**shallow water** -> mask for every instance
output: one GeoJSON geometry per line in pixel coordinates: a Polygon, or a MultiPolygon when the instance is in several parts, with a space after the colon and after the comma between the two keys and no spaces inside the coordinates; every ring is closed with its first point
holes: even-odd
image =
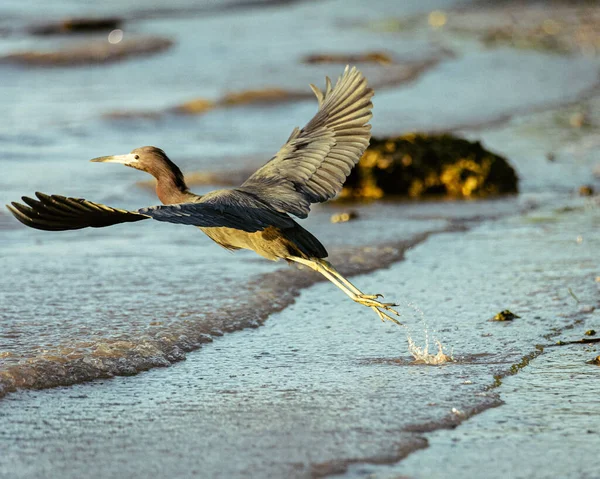
{"type": "MultiPolygon", "coordinates": [[[[368,273],[383,265],[392,267],[352,279],[362,290],[401,302],[402,318],[418,348],[439,340],[456,361],[437,367],[413,364],[404,329],[381,323],[371,311],[354,304],[328,282],[309,287],[319,278],[242,252],[234,255],[218,248],[195,229],[142,223],[105,229],[54,234],[26,229],[0,210],[0,396],[15,387],[51,387],[173,364],[187,356],[187,361],[131,378],[118,378],[51,390],[12,393],[0,402],[0,477],[82,477],[93,467],[97,477],[139,477],[143,475],[301,477],[341,472],[348,463],[393,461],[427,444],[424,431],[455,424],[500,401],[497,393],[486,389],[554,334],[581,321],[597,321],[598,309],[584,317],[569,290],[584,304],[598,305],[598,207],[594,200],[573,199],[572,192],[591,179],[592,166],[600,161],[594,128],[573,129],[558,105],[584,97],[597,83],[598,59],[431,41],[427,35],[397,35],[365,29],[365,21],[447,7],[454,1],[406,2],[380,1],[375,8],[362,2],[334,1],[221,12],[180,14],[189,4],[178,2],[171,13],[155,19],[128,3],[101,5],[128,19],[126,35],[148,33],[175,38],[176,46],[165,53],[111,65],[60,69],[26,69],[1,65],[0,116],[0,201],[7,202],[37,191],[78,196],[130,209],[157,202],[152,192],[134,185],[144,175],[115,165],[89,165],[87,158],[124,152],[146,143],[163,147],[185,171],[237,169],[260,164],[277,150],[294,126],[303,124],[316,111],[313,99],[260,108],[221,110],[194,117],[165,116],[114,121],[104,117],[109,111],[159,110],[199,96],[215,99],[227,91],[268,86],[307,90],[307,82],[322,84],[324,75],[338,76],[341,66],[300,64],[302,55],[323,51],[391,50],[400,60],[440,60],[410,84],[377,88],[373,134],[462,128],[464,134],[509,157],[521,177],[522,196],[476,202],[384,202],[361,205],[332,204],[315,207],[305,225],[327,245],[337,266],[349,274],[368,273]],[[360,213],[357,221],[331,225],[330,215],[352,208],[360,213]],[[487,321],[506,307],[523,317],[508,325],[487,321]],[[311,26],[299,28],[299,17],[311,26]],[[514,116],[511,121],[481,128],[514,116]],[[449,46],[455,55],[441,54],[449,46]]],[[[14,27],[0,44],[0,53],[75,40],[30,38],[19,29],[38,19],[14,1],[0,8],[10,13],[14,27]]],[[[62,2],[55,15],[84,13],[80,3],[62,2]]],[[[364,69],[376,85],[390,70],[371,66],[364,69]]],[[[577,358],[556,352],[561,368],[577,358]]],[[[347,474],[362,475],[367,466],[356,465],[347,474]]],[[[373,468],[373,474],[398,473],[373,468]]]]}
{"type": "MultiPolygon", "coordinates": [[[[128,208],[156,203],[154,195],[132,185],[141,178],[141,173],[121,168],[99,168],[86,162],[89,157],[126,151],[143,144],[156,144],[166,149],[184,170],[238,168],[250,153],[258,159],[258,165],[274,153],[295,126],[307,120],[315,112],[314,100],[265,109],[253,108],[211,113],[205,117],[123,122],[104,119],[103,114],[112,110],[161,108],[202,95],[213,98],[229,90],[271,85],[308,89],[308,81],[322,82],[325,73],[339,75],[340,67],[317,68],[297,65],[298,46],[308,53],[330,35],[338,15],[330,13],[318,18],[312,33],[301,31],[304,40],[286,38],[293,19],[288,8],[269,8],[205,16],[201,10],[187,17],[175,13],[190,6],[183,2],[162,18],[136,20],[137,5],[124,3],[110,12],[127,17],[125,35],[145,34],[164,35],[177,39],[177,46],[164,54],[98,67],[30,69],[2,66],[3,82],[0,103],[4,113],[0,121],[3,175],[0,181],[0,202],[5,203],[38,190],[81,197],[128,208]],[[283,65],[279,57],[266,58],[257,54],[275,40],[278,52],[289,57],[283,65]],[[245,40],[225,41],[224,31],[237,31],[245,40]],[[263,35],[250,26],[261,24],[263,35]]],[[[127,362],[125,352],[163,335],[178,337],[182,322],[202,323],[206,314],[214,315],[242,296],[252,277],[282,268],[242,253],[234,256],[218,248],[192,229],[164,227],[160,225],[47,234],[22,228],[5,211],[0,213],[0,258],[4,272],[0,280],[2,328],[0,332],[1,370],[38,358],[58,364],[87,357],[101,344],[106,357],[106,345],[118,340],[129,342],[113,351],[121,362],[127,362]]],[[[351,246],[368,244],[375,236],[356,233],[382,223],[366,206],[363,226],[342,226],[325,235],[351,246]]],[[[7,53],[18,48],[42,48],[76,41],[80,38],[32,38],[16,27],[1,48],[7,53]]],[[[421,232],[445,225],[444,219],[420,222],[404,217],[404,234],[377,235],[381,241],[408,239],[421,232]]],[[[18,9],[17,3],[2,7],[20,29],[41,20],[40,10],[18,9]]],[[[80,5],[65,3],[48,18],[59,18],[67,11],[74,16],[84,14],[80,5]]],[[[399,45],[397,52],[436,51],[422,42],[399,45]]],[[[359,36],[339,28],[340,43],[359,46],[359,36]]],[[[311,219],[308,223],[328,226],[329,211],[323,210],[322,219],[311,219]]],[[[357,1],[353,7],[341,9],[350,16],[365,10],[357,1]]],[[[301,15],[313,7],[299,4],[293,11],[301,15]]],[[[385,40],[373,35],[373,46],[385,40]]],[[[101,13],[96,8],[85,10],[91,14],[101,13]]],[[[157,358],[155,364],[164,364],[165,358],[157,358]]],[[[392,208],[388,208],[394,218],[399,214],[392,208]]],[[[82,378],[71,373],[74,382],[82,378]]],[[[227,326],[235,328],[235,318],[227,326]]]]}
{"type": "MultiPolygon", "coordinates": [[[[567,477],[590,478],[598,477],[597,465],[593,461],[600,443],[600,432],[594,419],[600,414],[597,398],[600,391],[598,384],[598,366],[581,364],[582,347],[571,347],[567,349],[548,349],[544,355],[518,374],[503,381],[505,407],[490,410],[464,423],[451,435],[445,431],[433,434],[430,438],[430,449],[434,454],[423,451],[408,458],[401,466],[370,470],[379,479],[391,478],[403,474],[412,477],[481,477],[481,471],[489,468],[495,472],[488,477],[541,478],[567,477]],[[456,452],[459,448],[463,452],[458,460],[456,452]],[[544,444],[544,451],[540,451],[540,444],[544,444]],[[514,464],[519,464],[517,472],[514,464]]],[[[600,353],[599,347],[583,349],[587,356],[600,353]]]]}
{"type": "MultiPolygon", "coordinates": [[[[259,330],[234,333],[217,340],[178,365],[138,376],[39,392],[22,392],[8,396],[0,405],[0,438],[5,455],[0,461],[0,470],[13,470],[27,477],[51,474],[79,478],[90,466],[98,471],[96,477],[137,477],[150,474],[188,476],[231,477],[260,474],[265,477],[304,477],[309,474],[332,473],[347,462],[360,462],[361,458],[387,462],[423,446],[422,432],[460,422],[478,410],[499,404],[497,395],[488,389],[499,375],[506,374],[527,355],[536,354],[535,344],[547,344],[559,332],[573,326],[582,332],[598,315],[582,314],[567,290],[571,287],[583,304],[598,301],[596,252],[600,244],[593,228],[599,211],[585,211],[550,224],[529,223],[518,218],[503,220],[463,233],[438,234],[409,252],[405,261],[385,270],[356,278],[356,283],[368,291],[379,291],[393,299],[407,295],[422,308],[432,337],[452,348],[455,362],[438,367],[410,364],[404,328],[381,323],[323,283],[303,291],[295,304],[274,315],[259,330]],[[498,310],[508,308],[522,317],[508,324],[489,321],[498,310]],[[578,244],[570,231],[576,231],[587,240],[578,244]],[[477,260],[483,252],[492,252],[485,264],[477,260]],[[203,451],[200,462],[194,451],[203,451]]],[[[420,314],[403,302],[400,311],[413,339],[424,343],[420,314]]]]}
{"type": "MultiPolygon", "coordinates": [[[[6,74],[0,99],[5,113],[0,120],[4,170],[0,190],[0,200],[5,203],[37,190],[86,198],[128,208],[156,203],[153,193],[131,186],[142,174],[112,165],[90,165],[86,160],[90,157],[127,151],[141,144],[157,144],[172,154],[184,170],[247,167],[247,157],[269,158],[293,129],[312,115],[316,104],[311,100],[270,107],[215,111],[199,117],[169,117],[159,120],[108,121],[101,116],[114,109],[153,109],[203,95],[213,98],[227,90],[272,85],[305,90],[309,81],[318,82],[326,73],[338,75],[338,66],[304,66],[297,59],[326,45],[333,49],[391,49],[401,58],[427,58],[439,48],[422,39],[413,40],[367,31],[359,26],[341,28],[348,20],[367,19],[376,14],[359,2],[343,5],[334,2],[323,5],[312,29],[291,40],[286,34],[297,15],[313,12],[316,5],[299,3],[290,9],[270,8],[212,16],[166,17],[131,22],[134,31],[177,38],[177,46],[164,54],[100,67],[33,69],[2,67],[6,74]],[[255,21],[270,33],[262,37],[252,30],[251,41],[224,42],[223,28],[246,31],[255,21]],[[276,40],[276,55],[257,55],[276,40]]],[[[181,322],[202,324],[207,316],[231,304],[231,290],[241,297],[252,277],[280,268],[243,253],[234,255],[221,251],[194,230],[163,225],[137,224],[96,231],[80,231],[52,234],[24,229],[6,213],[0,213],[1,259],[6,274],[0,278],[3,327],[0,342],[3,368],[36,358],[71,361],[87,357],[101,344],[104,357],[112,351],[121,363],[129,361],[124,350],[136,348],[164,335],[186,350],[199,340],[178,340],[181,322]],[[126,341],[117,349],[108,346],[115,341],[126,341]]],[[[367,205],[359,208],[360,222],[331,226],[327,218],[341,206],[318,207],[306,224],[333,250],[338,246],[361,246],[408,240],[423,232],[443,228],[453,217],[487,217],[512,211],[512,200],[486,203],[472,211],[458,204],[428,205],[367,205]]],[[[431,117],[431,109],[439,100],[421,92],[432,81],[446,86],[438,94],[458,98],[454,85],[461,85],[463,95],[470,91],[463,72],[473,68],[492,79],[499,77],[493,67],[501,54],[507,72],[523,63],[505,51],[445,59],[445,66],[394,94],[390,89],[378,92],[375,102],[374,132],[400,131],[420,125],[432,129],[448,126],[445,117],[431,117]],[[401,123],[408,117],[413,126],[401,123]]],[[[563,63],[571,61],[578,83],[570,85],[574,96],[592,82],[590,63],[537,55],[531,64],[564,72],[563,63]]],[[[183,352],[147,354],[141,364],[129,364],[133,370],[164,362],[170,353],[179,358],[183,352]]],[[[503,115],[515,105],[489,99],[491,116],[503,115]]],[[[25,37],[33,45],[72,40],[25,37]]],[[[557,88],[567,79],[555,74],[549,81],[557,88]]],[[[378,14],[394,10],[392,3],[383,1],[378,14]]],[[[554,101],[555,90],[548,85],[546,102],[554,101]]],[[[27,12],[20,17],[25,24],[35,21],[27,12]]],[[[478,121],[479,109],[470,108],[473,122],[478,121]]],[[[490,82],[476,78],[470,88],[490,82]]],[[[90,375],[70,374],[76,382],[90,375]]],[[[528,103],[526,91],[518,104],[528,103]]],[[[542,97],[538,92],[530,107],[542,97]]],[[[386,71],[374,68],[373,76],[386,71]]]]}

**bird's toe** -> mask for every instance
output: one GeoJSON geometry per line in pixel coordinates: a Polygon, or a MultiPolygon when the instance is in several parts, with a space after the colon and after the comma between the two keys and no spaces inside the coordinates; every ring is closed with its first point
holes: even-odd
{"type": "Polygon", "coordinates": [[[375,300],[379,298],[382,298],[385,297],[381,294],[367,295],[369,294],[359,294],[361,295],[357,295],[361,298],[369,300],[375,300]]]}

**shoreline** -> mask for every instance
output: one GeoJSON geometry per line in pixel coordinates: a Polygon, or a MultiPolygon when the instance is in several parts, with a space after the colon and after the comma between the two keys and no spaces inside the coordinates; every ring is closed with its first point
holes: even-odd
{"type": "MultiPolygon", "coordinates": [[[[0,411],[24,433],[42,418],[49,423],[42,428],[49,431],[63,423],[62,414],[73,419],[48,447],[66,447],[71,435],[91,434],[99,447],[109,448],[95,453],[115,457],[115,467],[132,467],[138,454],[148,457],[147,451],[159,447],[166,430],[176,434],[171,447],[148,464],[135,467],[176,468],[194,460],[189,449],[213,440],[204,460],[204,473],[210,475],[216,464],[232,477],[238,477],[247,459],[259,453],[267,461],[272,441],[291,455],[273,470],[289,477],[323,477],[346,473],[348,478],[370,464],[401,464],[427,446],[429,435],[441,429],[452,430],[470,418],[501,404],[497,378],[518,372],[519,368],[542,360],[537,346],[547,335],[571,331],[590,315],[564,306],[562,301],[550,301],[540,320],[534,318],[536,305],[548,301],[545,293],[531,296],[502,269],[503,260],[519,245],[523,245],[522,224],[533,231],[541,231],[538,224],[525,222],[528,213],[477,224],[472,230],[433,235],[413,249],[404,260],[360,278],[360,284],[382,284],[382,278],[411,276],[411,295],[423,308],[426,319],[441,307],[437,321],[443,343],[458,348],[457,361],[440,367],[415,366],[402,362],[374,362],[372,358],[388,357],[404,333],[399,328],[384,328],[366,315],[347,316],[348,304],[324,300],[323,304],[316,303],[328,289],[325,283],[302,290],[301,297],[273,316],[262,328],[227,334],[168,370],[159,369],[131,378],[117,378],[44,391],[20,391],[0,402],[0,411]],[[480,277],[483,271],[493,272],[494,284],[480,284],[482,301],[473,302],[460,318],[460,329],[453,328],[453,316],[442,311],[460,311],[465,292],[457,291],[457,298],[449,304],[443,302],[443,287],[457,275],[469,274],[464,285],[480,277]],[[499,287],[510,288],[510,304],[523,317],[512,324],[493,323],[480,317],[499,287]],[[310,443],[313,454],[330,441],[327,423],[334,418],[345,443],[334,442],[340,450],[325,461],[313,456],[298,469],[284,469],[310,443]],[[442,271],[427,262],[432,250],[458,248],[461,242],[467,247],[460,271],[456,271],[457,254],[447,256],[442,271]],[[472,255],[495,237],[497,256],[470,273],[472,255]],[[435,271],[442,293],[438,300],[425,301],[432,293],[421,290],[435,271]],[[222,455],[232,446],[242,454],[233,464],[222,463],[216,451],[223,446],[222,455]],[[113,440],[115,423],[132,429],[110,446],[105,440],[113,440]],[[101,413],[100,405],[114,403],[122,411],[124,423],[116,419],[112,407],[101,413]],[[120,463],[119,441],[126,441],[134,451],[123,450],[128,462],[120,463]],[[427,395],[442,388],[435,405],[423,404],[427,395]],[[346,336],[358,333],[360,347],[347,343],[346,336]],[[287,432],[292,423],[300,428],[292,437],[287,432]],[[257,422],[269,410],[271,422],[257,422]],[[506,239],[496,235],[510,226],[506,239]],[[409,274],[424,268],[420,278],[409,274]],[[94,414],[94,423],[88,424],[88,414],[94,414]],[[328,325],[324,327],[322,319],[325,313],[328,325]],[[352,431],[363,431],[357,438],[352,431]],[[379,386],[371,390],[370,381],[379,386]]],[[[564,226],[555,224],[545,244],[555,248],[564,226]]],[[[569,283],[586,299],[591,289],[581,290],[577,270],[569,283]]],[[[78,475],[79,459],[74,457],[63,463],[71,469],[67,476],[78,475]]],[[[524,266],[530,277],[545,260],[531,258],[533,264],[524,266]]],[[[564,218],[571,224],[580,224],[590,212],[564,218]]],[[[96,477],[110,477],[111,466],[96,477]]],[[[413,336],[420,325],[410,319],[413,336]]]]}

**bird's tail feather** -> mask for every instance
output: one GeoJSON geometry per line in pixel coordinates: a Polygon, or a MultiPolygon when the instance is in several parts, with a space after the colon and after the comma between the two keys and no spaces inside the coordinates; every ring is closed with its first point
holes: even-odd
{"type": "Polygon", "coordinates": [[[296,255],[307,259],[312,258],[325,258],[328,256],[328,252],[318,239],[308,231],[297,224],[296,224],[294,228],[286,229],[285,234],[286,238],[291,242],[292,246],[296,251],[292,252],[296,255]]]}

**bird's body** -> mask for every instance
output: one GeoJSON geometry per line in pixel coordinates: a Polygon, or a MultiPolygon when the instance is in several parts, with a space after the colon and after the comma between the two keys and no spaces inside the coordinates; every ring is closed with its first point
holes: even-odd
{"type": "Polygon", "coordinates": [[[293,255],[308,259],[309,257],[323,258],[327,257],[327,252],[321,243],[309,232],[303,228],[287,214],[278,212],[267,203],[251,193],[238,188],[230,189],[216,190],[202,196],[190,192],[179,169],[173,164],[170,169],[161,171],[158,175],[156,185],[156,194],[164,205],[219,202],[231,203],[233,198],[239,203],[260,211],[269,211],[272,216],[280,217],[279,226],[268,226],[261,230],[250,232],[237,228],[218,226],[209,227],[199,226],[202,231],[215,242],[227,250],[249,249],[270,260],[286,259],[293,255]]]}
{"type": "Polygon", "coordinates": [[[248,208],[252,208],[261,211],[270,210],[271,215],[281,217],[277,225],[270,225],[258,231],[250,232],[238,228],[228,227],[199,227],[203,232],[216,243],[229,250],[247,249],[252,250],[267,259],[274,261],[285,259],[289,261],[290,257],[300,257],[306,259],[313,257],[318,258],[324,258],[328,256],[327,251],[317,238],[301,226],[288,215],[274,210],[265,202],[244,191],[237,189],[217,190],[202,196],[197,196],[195,202],[201,203],[205,201],[217,200],[227,198],[231,202],[231,197],[235,197],[238,202],[246,204],[248,208]]]}
{"type": "Polygon", "coordinates": [[[378,295],[364,295],[326,261],[327,251],[317,238],[297,223],[290,215],[305,218],[310,210],[310,204],[329,200],[339,193],[346,178],[368,145],[370,137],[371,98],[373,94],[359,70],[347,68],[333,89],[328,78],[325,93],[311,85],[319,102],[319,111],[303,129],[295,129],[286,143],[274,157],[237,188],[217,190],[202,196],[190,192],[181,171],[162,150],[151,146],[134,149],[130,154],[97,158],[91,161],[120,163],[152,174],[156,179],[156,193],[162,205],[130,211],[113,208],[82,199],[36,193],[38,199],[22,198],[28,206],[14,202],[8,208],[19,221],[33,228],[54,231],[106,226],[149,219],[199,227],[213,241],[230,250],[249,249],[270,260],[282,259],[306,265],[325,276],[355,301],[372,308],[383,319],[398,322],[381,310],[386,310],[396,314],[391,304],[377,301],[378,295]]]}
{"type": "Polygon", "coordinates": [[[231,228],[200,228],[206,235],[222,247],[230,250],[249,249],[269,260],[276,261],[283,258],[289,261],[291,257],[298,257],[306,259],[313,258],[324,258],[328,256],[324,247],[313,235],[296,223],[293,227],[284,229],[273,227],[268,227],[261,231],[250,233],[231,228]]]}

